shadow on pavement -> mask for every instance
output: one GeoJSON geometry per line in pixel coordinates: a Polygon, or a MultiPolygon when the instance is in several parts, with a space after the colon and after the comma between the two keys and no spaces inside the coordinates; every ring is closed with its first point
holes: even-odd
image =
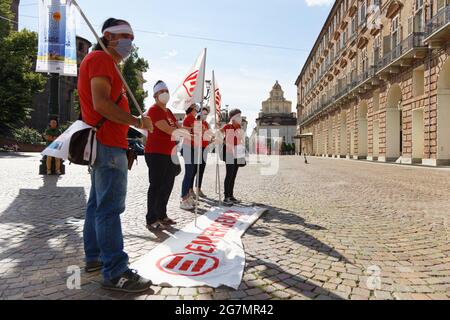
{"type": "Polygon", "coordinates": [[[313,224],[308,223],[297,213],[284,209],[257,203],[253,206],[257,206],[268,210],[260,219],[265,223],[276,223],[277,225],[273,227],[269,227],[254,225],[248,232],[248,234],[261,237],[268,236],[277,230],[282,232],[282,235],[286,237],[286,238],[310,249],[337,259],[348,264],[349,262],[343,255],[333,248],[306,232],[301,230],[298,228],[292,229],[292,226],[296,226],[315,231],[326,231],[326,228],[313,224]]]}
{"type": "Polygon", "coordinates": [[[5,295],[19,294],[19,288],[23,291],[32,290],[43,290],[51,286],[65,285],[68,276],[67,267],[84,263],[80,258],[80,251],[83,247],[83,241],[80,236],[83,225],[84,213],[86,205],[85,190],[81,187],[57,187],[59,177],[53,176],[44,176],[43,186],[38,189],[21,189],[18,195],[6,210],[0,213],[0,239],[2,243],[0,250],[0,260],[14,261],[14,265],[2,274],[1,278],[6,279],[19,276],[22,280],[23,287],[18,283],[8,287],[5,295]]]}

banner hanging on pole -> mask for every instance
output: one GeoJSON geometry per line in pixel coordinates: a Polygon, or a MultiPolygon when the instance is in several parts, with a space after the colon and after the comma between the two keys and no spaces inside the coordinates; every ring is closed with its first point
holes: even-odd
{"type": "Polygon", "coordinates": [[[195,64],[184,78],[180,86],[174,91],[173,98],[172,107],[176,109],[185,111],[193,104],[202,102],[203,98],[205,78],[206,54],[206,49],[203,49],[195,64]]]}
{"type": "Polygon", "coordinates": [[[257,221],[266,210],[261,208],[254,207],[250,208],[238,207],[234,207],[227,209],[216,209],[198,218],[196,227],[194,221],[190,224],[157,247],[130,267],[137,270],[140,275],[151,280],[156,285],[169,285],[173,287],[193,287],[206,286],[217,288],[223,285],[237,289],[241,282],[245,264],[245,253],[241,238],[248,228],[257,221]]]}
{"type": "Polygon", "coordinates": [[[72,0],[39,0],[39,38],[36,71],[43,73],[56,73],[65,76],[77,76],[77,59],[76,36],[76,9],[72,4],[72,0]]]}

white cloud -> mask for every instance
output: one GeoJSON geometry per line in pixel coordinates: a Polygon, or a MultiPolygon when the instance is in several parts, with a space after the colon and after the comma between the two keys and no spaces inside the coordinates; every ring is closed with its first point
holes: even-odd
{"type": "Polygon", "coordinates": [[[327,6],[333,3],[333,0],[305,0],[307,5],[311,7],[314,6],[327,6]]]}
{"type": "Polygon", "coordinates": [[[177,50],[173,49],[168,52],[167,53],[163,58],[164,59],[168,59],[176,57],[179,53],[177,50]]]}

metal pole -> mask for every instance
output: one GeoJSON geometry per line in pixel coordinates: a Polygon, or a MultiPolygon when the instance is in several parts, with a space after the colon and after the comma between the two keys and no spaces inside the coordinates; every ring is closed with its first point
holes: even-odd
{"type": "Polygon", "coordinates": [[[49,108],[48,113],[49,117],[49,121],[58,118],[59,121],[60,101],[60,75],[57,73],[52,73],[50,76],[50,81],[49,108]]]}
{"type": "Polygon", "coordinates": [[[216,146],[216,193],[218,193],[219,199],[219,207],[222,207],[221,182],[220,179],[219,150],[219,146],[220,146],[219,142],[217,138],[219,137],[220,124],[217,123],[217,109],[215,93],[216,88],[215,85],[215,74],[213,70],[213,96],[212,98],[214,102],[213,101],[214,111],[214,118],[216,134],[215,144],[216,146]]]}
{"type": "MultiPolygon", "coordinates": [[[[196,195],[195,216],[195,226],[197,227],[198,208],[199,206],[199,186],[200,166],[200,162],[202,159],[202,145],[203,133],[200,138],[198,150],[198,156],[197,160],[198,160],[197,168],[196,185],[197,191],[196,195]]],[[[201,83],[202,87],[202,91],[200,107],[200,112],[203,107],[204,91],[204,86],[205,86],[204,82],[201,83]]],[[[203,74],[206,76],[206,53],[207,49],[205,49],[205,58],[203,74]]],[[[203,131],[202,125],[202,121],[200,118],[201,132],[203,131]]],[[[195,125],[194,127],[194,136],[195,134],[195,125]]],[[[195,136],[194,138],[194,145],[195,143],[195,136]]]]}
{"type": "MultiPolygon", "coordinates": [[[[77,8],[80,14],[85,21],[91,31],[94,35],[97,41],[105,52],[111,55],[111,54],[106,47],[96,32],[94,28],[78,4],[76,0],[72,0],[73,5],[77,8]]],[[[143,112],[132,91],[131,90],[117,64],[114,64],[115,68],[119,75],[127,91],[140,115],[143,116],[143,112]]]]}

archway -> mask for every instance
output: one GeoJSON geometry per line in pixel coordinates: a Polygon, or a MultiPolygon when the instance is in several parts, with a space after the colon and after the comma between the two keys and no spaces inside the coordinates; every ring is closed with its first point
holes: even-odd
{"type": "Polygon", "coordinates": [[[397,83],[389,89],[388,96],[386,114],[386,152],[385,156],[387,161],[397,161],[402,155],[403,140],[402,123],[402,113],[401,109],[402,97],[402,92],[400,87],[397,83]]]}
{"type": "Polygon", "coordinates": [[[372,138],[373,136],[372,153],[372,159],[375,161],[379,159],[380,155],[380,142],[379,144],[380,136],[380,127],[379,122],[378,120],[373,122],[373,131],[372,138]]]}
{"type": "Polygon", "coordinates": [[[368,108],[367,103],[368,102],[364,101],[360,104],[358,111],[358,157],[361,158],[367,158],[368,154],[368,147],[367,143],[368,137],[367,133],[368,129],[367,118],[368,108]]]}
{"type": "Polygon", "coordinates": [[[440,71],[438,83],[438,96],[437,119],[437,165],[446,165],[450,164],[450,57],[440,71]]]}
{"type": "Polygon", "coordinates": [[[333,152],[333,146],[332,148],[333,142],[332,144],[333,138],[333,124],[332,117],[329,117],[328,120],[328,127],[327,142],[327,146],[325,151],[327,155],[328,156],[332,156],[333,152]]]}
{"type": "Polygon", "coordinates": [[[341,158],[345,158],[348,154],[347,135],[347,115],[345,110],[342,110],[340,114],[340,150],[339,148],[341,158]]]}

